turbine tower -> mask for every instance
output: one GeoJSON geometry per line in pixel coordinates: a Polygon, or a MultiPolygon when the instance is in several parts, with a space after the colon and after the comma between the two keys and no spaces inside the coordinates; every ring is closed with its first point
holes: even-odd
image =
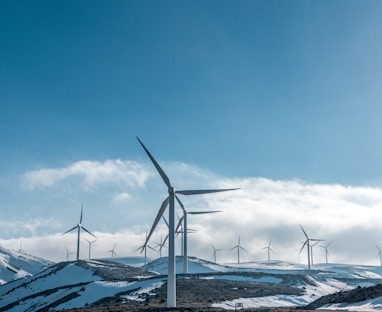
{"type": "Polygon", "coordinates": [[[268,263],[270,260],[270,253],[271,251],[274,252],[272,248],[270,247],[271,245],[271,241],[270,239],[268,246],[261,248],[263,249],[267,249],[268,259],[268,263]]]}
{"type": "Polygon", "coordinates": [[[220,212],[222,211],[199,211],[187,212],[185,208],[181,201],[180,201],[177,196],[176,199],[183,211],[183,215],[179,220],[179,224],[178,222],[177,230],[181,225],[183,220],[183,249],[183,261],[184,259],[183,268],[183,274],[188,274],[188,254],[187,235],[188,231],[187,224],[187,217],[188,213],[190,215],[207,214],[220,212]]]}
{"type": "Polygon", "coordinates": [[[97,241],[97,239],[96,239],[92,241],[87,240],[89,239],[84,239],[88,242],[89,246],[89,261],[91,258],[91,247],[93,243],[97,241]]]}
{"type": "Polygon", "coordinates": [[[111,253],[111,257],[114,258],[114,256],[118,256],[117,255],[115,251],[116,245],[115,243],[113,249],[109,250],[110,251],[107,251],[111,253]]]}
{"type": "Polygon", "coordinates": [[[237,248],[238,265],[240,262],[240,249],[246,252],[246,251],[242,246],[241,248],[240,241],[240,237],[239,235],[238,243],[237,245],[231,248],[231,250],[237,248]]]}
{"type": "Polygon", "coordinates": [[[76,229],[77,229],[77,260],[79,260],[80,244],[80,235],[81,229],[88,233],[89,234],[96,238],[96,236],[89,231],[84,227],[82,225],[83,209],[83,205],[81,205],[81,211],[80,220],[78,224],[64,233],[62,234],[64,235],[76,229]]]}
{"type": "Polygon", "coordinates": [[[380,266],[382,266],[382,251],[380,247],[376,244],[376,246],[378,250],[377,258],[378,256],[380,260],[380,266]]]}
{"type": "Polygon", "coordinates": [[[305,246],[307,246],[308,262],[308,270],[310,270],[311,266],[311,255],[310,257],[311,247],[310,242],[312,241],[317,242],[324,241],[320,239],[310,239],[301,225],[300,226],[300,227],[304,234],[306,238],[306,240],[302,246],[299,253],[301,253],[301,252],[305,246]]]}
{"type": "Polygon", "coordinates": [[[325,252],[326,264],[328,264],[328,257],[329,253],[328,248],[331,244],[333,242],[329,242],[326,246],[320,246],[320,247],[325,249],[325,252]]]}
{"type": "Polygon", "coordinates": [[[66,252],[66,260],[69,261],[69,257],[71,254],[75,254],[73,252],[69,252],[69,251],[65,246],[66,252]]]}
{"type": "Polygon", "coordinates": [[[157,225],[168,205],[169,207],[169,236],[168,259],[168,270],[167,293],[167,307],[176,307],[176,274],[175,251],[175,201],[176,193],[184,195],[193,195],[211,193],[233,190],[235,189],[195,190],[187,190],[175,191],[175,189],[172,185],[168,177],[151,154],[137,136],[138,140],[158,172],[168,189],[169,196],[164,200],[155,219],[144,246],[146,245],[157,225]]]}
{"type": "Polygon", "coordinates": [[[211,245],[213,249],[213,253],[214,263],[217,263],[216,259],[217,253],[218,251],[222,251],[224,249],[217,249],[214,247],[215,246],[211,244],[211,245]]]}

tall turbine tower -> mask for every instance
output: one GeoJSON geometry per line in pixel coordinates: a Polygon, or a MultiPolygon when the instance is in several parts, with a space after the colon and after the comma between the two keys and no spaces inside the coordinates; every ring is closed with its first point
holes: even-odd
{"type": "Polygon", "coordinates": [[[211,245],[213,249],[213,255],[214,263],[217,263],[216,259],[217,253],[218,251],[222,251],[224,249],[217,249],[214,247],[215,246],[211,244],[211,245]]]}
{"type": "Polygon", "coordinates": [[[382,266],[382,251],[380,247],[376,244],[376,246],[378,250],[377,258],[378,256],[380,260],[380,266],[382,266]]]}
{"type": "Polygon", "coordinates": [[[87,239],[85,240],[88,242],[89,246],[89,253],[88,257],[90,261],[91,257],[91,248],[92,244],[96,242],[98,240],[96,239],[92,241],[90,241],[87,239]]]}
{"type": "Polygon", "coordinates": [[[175,254],[175,201],[176,193],[184,195],[193,195],[211,193],[233,190],[236,189],[226,189],[204,190],[187,190],[175,191],[175,188],[171,184],[170,180],[154,158],[137,136],[139,142],[152,162],[168,189],[169,196],[164,200],[155,219],[144,246],[146,245],[157,225],[168,205],[169,207],[169,236],[168,259],[168,270],[167,293],[167,307],[176,307],[176,277],[175,254]]]}
{"type": "Polygon", "coordinates": [[[306,240],[302,246],[300,250],[300,254],[301,252],[305,246],[307,246],[308,262],[308,270],[310,270],[311,266],[311,258],[310,254],[311,250],[310,241],[319,242],[324,240],[318,239],[310,239],[301,225],[300,226],[300,227],[304,234],[306,238],[306,240]]]}
{"type": "Polygon", "coordinates": [[[89,231],[84,227],[82,225],[83,209],[83,205],[81,205],[81,211],[80,220],[78,224],[64,233],[62,234],[64,235],[76,229],[77,229],[77,260],[79,260],[80,246],[80,235],[81,229],[96,238],[96,236],[89,231]]]}
{"type": "Polygon", "coordinates": [[[240,241],[240,237],[239,235],[238,243],[237,245],[231,248],[231,250],[237,248],[237,256],[238,262],[237,262],[239,265],[240,261],[240,249],[244,251],[246,251],[242,246],[241,248],[240,241]]]}
{"type": "Polygon", "coordinates": [[[320,246],[320,247],[325,249],[325,252],[326,264],[328,264],[328,257],[329,253],[328,248],[331,244],[333,242],[329,242],[326,246],[320,246]]]}
{"type": "Polygon", "coordinates": [[[180,201],[177,196],[176,198],[183,211],[183,215],[179,220],[179,222],[177,228],[179,228],[183,220],[183,261],[184,259],[183,268],[183,274],[188,274],[188,245],[187,236],[188,230],[187,219],[187,215],[207,214],[221,212],[219,211],[199,211],[187,212],[185,208],[181,201],[180,201]]]}
{"type": "Polygon", "coordinates": [[[261,248],[263,249],[267,249],[268,259],[268,263],[270,260],[270,253],[271,251],[274,252],[272,248],[270,247],[271,243],[271,241],[270,239],[268,246],[261,248]]]}

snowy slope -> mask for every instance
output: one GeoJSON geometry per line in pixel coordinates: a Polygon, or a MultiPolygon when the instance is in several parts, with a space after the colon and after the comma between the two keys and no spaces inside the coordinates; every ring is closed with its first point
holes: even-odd
{"type": "Polygon", "coordinates": [[[163,283],[164,278],[146,280],[147,278],[154,277],[155,273],[150,273],[133,267],[117,263],[102,261],[77,261],[75,262],[64,262],[53,265],[41,272],[31,276],[4,284],[0,288],[0,310],[11,311],[34,311],[52,308],[59,309],[80,308],[108,297],[112,297],[121,293],[128,294],[136,289],[157,287],[163,283]]]}
{"type": "Polygon", "coordinates": [[[53,264],[53,263],[47,260],[29,255],[23,252],[16,251],[8,249],[0,245],[0,285],[16,279],[32,275],[53,264]]]}
{"type": "MultiPolygon", "coordinates": [[[[0,286],[0,311],[35,311],[52,308],[57,310],[64,309],[79,308],[94,304],[108,298],[115,298],[141,301],[145,299],[145,294],[149,294],[166,282],[167,258],[157,259],[141,268],[131,266],[123,263],[136,262],[127,258],[114,259],[119,262],[98,260],[70,262],[66,262],[55,264],[36,274],[0,286]]],[[[280,295],[251,298],[241,298],[239,291],[237,298],[233,300],[213,303],[213,306],[229,310],[234,309],[236,303],[241,303],[247,308],[272,307],[290,307],[303,306],[325,295],[345,290],[373,285],[382,282],[382,267],[329,264],[315,265],[313,270],[307,271],[303,265],[275,261],[269,262],[251,262],[239,264],[230,264],[220,265],[196,258],[190,257],[189,262],[189,276],[178,275],[178,278],[191,278],[193,273],[200,279],[212,280],[217,279],[282,286],[295,287],[301,290],[301,295],[280,295]]],[[[358,311],[371,311],[381,309],[382,305],[382,298],[376,298],[363,303],[327,306],[326,309],[342,309],[358,311]]],[[[177,273],[182,272],[183,262],[181,257],[177,257],[177,273]]]]}

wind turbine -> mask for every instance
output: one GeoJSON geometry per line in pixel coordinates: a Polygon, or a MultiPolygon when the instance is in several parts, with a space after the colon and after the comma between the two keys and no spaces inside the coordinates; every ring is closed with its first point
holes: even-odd
{"type": "Polygon", "coordinates": [[[328,256],[329,254],[328,247],[331,245],[332,241],[330,242],[325,246],[320,246],[320,247],[325,249],[326,264],[328,264],[328,256]]]}
{"type": "MultiPolygon", "coordinates": [[[[135,250],[136,251],[143,249],[145,253],[145,266],[147,263],[147,248],[149,248],[154,251],[157,252],[158,252],[157,250],[146,244],[147,245],[144,245],[140,247],[135,250]]],[[[146,240],[147,238],[147,230],[146,232],[146,240]]]]}
{"type": "Polygon", "coordinates": [[[378,256],[380,260],[380,266],[382,266],[382,251],[380,247],[376,244],[376,246],[378,250],[377,258],[378,256]]]}
{"type": "Polygon", "coordinates": [[[78,232],[77,237],[77,260],[79,260],[80,244],[80,233],[82,228],[83,230],[91,235],[96,238],[96,236],[89,231],[84,227],[82,225],[83,209],[83,205],[81,205],[81,211],[80,220],[78,224],[64,233],[62,234],[64,235],[76,229],[77,229],[78,232]]]}
{"type": "Polygon", "coordinates": [[[319,242],[318,240],[317,242],[316,242],[311,245],[310,244],[311,254],[311,265],[313,266],[314,263],[313,258],[313,247],[317,245],[319,242]]]}
{"type": "Polygon", "coordinates": [[[175,203],[176,193],[184,195],[193,195],[211,193],[227,191],[236,189],[195,190],[187,190],[175,191],[175,189],[172,185],[168,177],[151,154],[137,136],[137,139],[155,167],[168,189],[169,196],[164,200],[155,219],[144,246],[146,245],[157,225],[168,205],[169,207],[169,236],[168,259],[168,270],[167,293],[167,307],[176,307],[176,280],[175,245],[175,203]]]}
{"type": "Polygon", "coordinates": [[[165,247],[166,247],[165,242],[165,240],[164,242],[161,234],[161,239],[159,243],[156,244],[156,247],[159,247],[158,251],[160,255],[160,258],[162,258],[162,248],[165,247]]]}
{"type": "Polygon", "coordinates": [[[270,251],[274,252],[270,246],[271,245],[271,241],[270,239],[268,246],[261,248],[263,249],[267,249],[268,257],[268,263],[270,260],[270,251]]]}
{"type": "Polygon", "coordinates": [[[220,212],[222,211],[194,211],[190,212],[186,211],[185,207],[179,199],[177,196],[176,199],[183,211],[183,215],[179,220],[179,222],[177,228],[181,225],[183,220],[183,257],[184,261],[183,266],[183,274],[188,274],[188,255],[187,236],[188,231],[187,224],[187,217],[188,213],[190,215],[207,214],[220,212]]]}
{"type": "Polygon", "coordinates": [[[111,257],[114,258],[114,256],[118,256],[117,255],[115,251],[116,245],[115,243],[113,249],[109,250],[110,251],[107,251],[111,253],[111,257]]]}
{"type": "Polygon", "coordinates": [[[247,251],[242,247],[240,245],[240,237],[239,235],[238,243],[237,245],[231,248],[231,250],[237,248],[237,253],[238,261],[238,265],[240,262],[240,249],[244,251],[247,251]]]}
{"type": "Polygon", "coordinates": [[[307,246],[308,262],[308,270],[310,270],[311,264],[311,260],[310,251],[311,253],[310,241],[319,242],[324,240],[318,239],[310,239],[301,225],[300,226],[300,227],[304,234],[306,238],[306,240],[302,246],[299,253],[301,253],[301,252],[305,246],[307,246]]]}
{"type": "Polygon", "coordinates": [[[215,246],[211,244],[211,245],[213,249],[213,255],[214,261],[216,264],[216,259],[217,253],[218,251],[222,251],[224,249],[217,249],[214,247],[215,246]]]}
{"type": "Polygon", "coordinates": [[[74,254],[73,252],[69,252],[69,251],[65,246],[66,252],[66,258],[67,262],[69,259],[69,255],[74,254]]]}
{"type": "Polygon", "coordinates": [[[87,240],[89,239],[84,239],[88,242],[89,246],[89,259],[91,259],[91,247],[93,243],[97,241],[97,239],[96,239],[92,241],[87,240]]]}

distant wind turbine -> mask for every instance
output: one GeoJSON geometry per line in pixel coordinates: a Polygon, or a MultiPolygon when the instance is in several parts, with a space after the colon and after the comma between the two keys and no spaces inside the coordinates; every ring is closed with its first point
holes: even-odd
{"type": "Polygon", "coordinates": [[[329,242],[326,246],[320,246],[320,247],[325,249],[326,264],[328,264],[328,259],[329,253],[328,248],[331,244],[333,242],[329,242]]]}
{"type": "Polygon", "coordinates": [[[246,252],[246,251],[242,246],[241,248],[240,241],[240,237],[239,235],[238,243],[237,245],[231,248],[231,250],[237,248],[237,256],[238,262],[237,262],[239,265],[240,261],[240,249],[246,252]]]}
{"type": "Polygon", "coordinates": [[[74,252],[69,252],[69,251],[65,246],[66,252],[66,260],[68,261],[69,260],[69,256],[72,254],[74,254],[74,252]]]}
{"type": "Polygon", "coordinates": [[[163,241],[162,235],[161,238],[160,242],[156,244],[156,248],[158,248],[158,251],[160,255],[160,258],[162,258],[162,248],[165,247],[166,247],[165,242],[166,241],[163,241]]]}
{"type": "Polygon", "coordinates": [[[179,220],[179,222],[177,228],[181,225],[183,220],[183,249],[182,247],[183,253],[183,274],[188,274],[188,243],[187,236],[188,230],[187,215],[191,215],[206,214],[221,212],[222,211],[187,211],[182,203],[177,196],[176,199],[183,211],[183,215],[179,220]]]}
{"type": "Polygon", "coordinates": [[[320,242],[318,241],[316,242],[311,245],[310,244],[311,254],[311,264],[313,267],[314,262],[313,258],[314,260],[313,253],[313,247],[314,247],[320,242]]]}
{"type": "Polygon", "coordinates": [[[107,251],[111,253],[111,257],[114,258],[114,256],[118,256],[117,255],[115,251],[116,245],[115,243],[113,249],[109,250],[110,251],[107,251]]]}
{"type": "Polygon", "coordinates": [[[306,238],[306,240],[302,246],[299,253],[301,253],[301,252],[305,246],[307,246],[308,262],[308,270],[310,270],[311,266],[311,258],[310,254],[311,250],[310,242],[312,241],[317,242],[324,241],[321,239],[313,239],[309,238],[302,226],[300,224],[300,227],[304,234],[306,238]]]}
{"type": "Polygon", "coordinates": [[[382,251],[380,247],[376,244],[376,246],[378,250],[377,258],[378,256],[380,260],[380,266],[382,266],[382,251]]]}
{"type": "Polygon", "coordinates": [[[88,233],[89,234],[96,238],[96,236],[89,231],[84,227],[82,226],[83,210],[83,205],[81,205],[81,211],[80,220],[78,224],[64,233],[62,234],[64,235],[76,229],[77,229],[78,232],[77,237],[77,260],[79,260],[80,246],[80,235],[81,229],[88,233]]]}
{"type": "Polygon", "coordinates": [[[213,249],[213,255],[214,263],[218,263],[217,262],[216,258],[217,254],[218,251],[222,251],[224,249],[217,249],[214,247],[215,246],[211,244],[211,245],[213,249]]]}
{"type": "Polygon", "coordinates": [[[270,253],[271,251],[274,252],[272,248],[270,247],[271,245],[271,241],[270,239],[268,246],[261,248],[263,249],[267,249],[268,261],[269,263],[270,259],[270,253]]]}
{"type": "MultiPolygon", "coordinates": [[[[154,251],[157,252],[157,250],[146,244],[147,245],[144,245],[136,249],[135,251],[141,250],[143,249],[144,251],[145,265],[147,264],[147,248],[149,248],[154,251]]],[[[147,230],[146,232],[146,240],[147,238],[147,230]]]]}
{"type": "Polygon", "coordinates": [[[89,259],[91,259],[91,248],[92,244],[96,242],[98,240],[96,239],[92,241],[90,241],[87,239],[85,240],[88,242],[89,246],[89,259]]]}
{"type": "Polygon", "coordinates": [[[144,246],[147,244],[160,219],[168,206],[169,206],[169,236],[168,259],[168,269],[167,292],[167,307],[176,307],[176,274],[175,251],[175,203],[176,193],[184,195],[194,195],[227,191],[236,189],[224,189],[202,190],[186,190],[176,191],[166,174],[151,154],[137,136],[137,139],[155,167],[168,189],[169,196],[164,200],[155,219],[144,246]]]}

